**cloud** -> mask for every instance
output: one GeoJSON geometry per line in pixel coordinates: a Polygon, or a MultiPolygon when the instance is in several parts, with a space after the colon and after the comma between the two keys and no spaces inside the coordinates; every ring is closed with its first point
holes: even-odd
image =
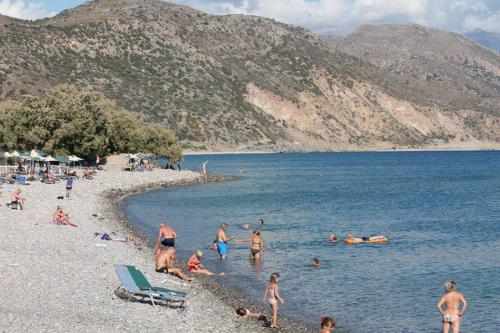
{"type": "Polygon", "coordinates": [[[42,3],[36,2],[27,2],[20,0],[0,0],[0,14],[12,17],[23,19],[28,19],[33,20],[41,18],[55,15],[55,12],[50,12],[42,3]]]}
{"type": "Polygon", "coordinates": [[[477,28],[500,33],[500,0],[409,0],[405,1],[397,0],[174,0],[174,2],[188,5],[213,14],[244,14],[268,17],[283,22],[307,27],[318,33],[333,33],[344,34],[352,31],[362,24],[403,23],[414,23],[447,30],[462,32],[477,28]]]}

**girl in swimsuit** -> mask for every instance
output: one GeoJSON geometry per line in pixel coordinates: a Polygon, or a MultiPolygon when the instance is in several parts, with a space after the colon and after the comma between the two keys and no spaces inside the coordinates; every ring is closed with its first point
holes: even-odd
{"type": "Polygon", "coordinates": [[[279,289],[278,282],[280,277],[280,273],[272,273],[264,295],[264,301],[268,301],[272,308],[273,314],[271,328],[277,328],[278,314],[278,300],[282,304],[284,304],[284,300],[280,297],[279,293],[279,289]]]}
{"type": "MultiPolygon", "coordinates": [[[[201,262],[202,251],[198,250],[190,257],[190,258],[187,263],[188,267],[188,271],[192,273],[196,273],[201,274],[208,275],[210,276],[215,274],[211,272],[210,271],[205,269],[201,262]]],[[[217,275],[224,275],[224,272],[222,272],[217,275]]]]}
{"type": "Polygon", "coordinates": [[[331,333],[335,326],[336,325],[334,320],[330,317],[322,317],[321,320],[321,328],[319,332],[320,333],[331,333]]]}

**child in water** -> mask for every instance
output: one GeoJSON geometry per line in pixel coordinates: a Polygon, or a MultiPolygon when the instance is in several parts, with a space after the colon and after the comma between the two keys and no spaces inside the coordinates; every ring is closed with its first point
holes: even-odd
{"type": "Polygon", "coordinates": [[[280,273],[272,273],[264,295],[264,301],[268,301],[272,308],[273,313],[272,320],[271,328],[277,328],[278,314],[278,300],[282,304],[284,304],[284,300],[280,297],[279,293],[279,289],[278,282],[280,277],[280,273]]]}
{"type": "Polygon", "coordinates": [[[321,328],[319,332],[320,333],[331,333],[333,330],[335,326],[335,321],[330,317],[322,317],[321,320],[321,328]]]}

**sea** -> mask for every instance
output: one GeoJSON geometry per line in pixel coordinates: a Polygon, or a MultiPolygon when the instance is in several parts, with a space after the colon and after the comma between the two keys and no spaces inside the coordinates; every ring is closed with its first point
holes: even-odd
{"type": "Polygon", "coordinates": [[[154,239],[160,222],[173,226],[178,234],[178,256],[186,258],[199,248],[204,252],[202,261],[207,268],[216,272],[225,271],[225,277],[214,277],[224,283],[236,287],[265,309],[269,306],[262,299],[271,272],[280,272],[280,291],[286,303],[280,307],[280,312],[293,319],[306,323],[319,324],[320,316],[332,316],[337,324],[336,332],[440,332],[441,322],[436,306],[444,291],[444,282],[454,279],[458,290],[464,294],[469,305],[462,321],[462,332],[500,332],[500,151],[468,151],[464,152],[368,152],[200,155],[186,156],[181,167],[196,170],[204,161],[209,172],[236,177],[229,181],[162,189],[128,197],[124,203],[124,211],[130,222],[154,239]],[[228,260],[220,262],[215,251],[208,249],[221,222],[229,224],[227,235],[242,238],[250,237],[251,233],[241,227],[246,223],[261,231],[265,242],[265,256],[260,264],[248,260],[249,244],[230,243],[228,260]],[[330,244],[329,237],[333,232],[343,240],[349,231],[356,236],[385,235],[390,243],[348,245],[341,242],[330,244]],[[320,260],[320,268],[312,267],[311,262],[314,257],[320,260]],[[266,220],[263,226],[256,224],[259,218],[266,220]]]}

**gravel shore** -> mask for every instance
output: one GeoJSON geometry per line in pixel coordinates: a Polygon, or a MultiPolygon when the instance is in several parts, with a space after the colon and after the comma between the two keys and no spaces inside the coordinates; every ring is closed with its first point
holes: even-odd
{"type": "MultiPolygon", "coordinates": [[[[146,239],[134,236],[142,245],[138,246],[120,242],[98,240],[93,237],[95,232],[117,233],[121,236],[130,231],[120,218],[116,210],[123,196],[132,192],[142,191],[155,187],[200,182],[199,174],[188,171],[157,170],[150,172],[132,173],[111,169],[99,173],[94,180],[76,180],[70,200],[58,200],[58,196],[64,195],[65,183],[61,182],[51,185],[38,182],[21,188],[27,201],[25,210],[14,210],[5,206],[17,185],[4,185],[0,190],[2,240],[0,244],[0,266],[2,270],[0,289],[3,300],[0,306],[0,331],[9,332],[120,332],[124,331],[157,332],[163,331],[182,332],[262,332],[269,331],[256,321],[233,317],[231,307],[242,301],[232,294],[215,295],[220,288],[220,284],[203,279],[187,284],[174,277],[159,274],[154,271],[154,254],[146,239]],[[188,292],[186,308],[181,310],[162,306],[153,307],[139,302],[127,302],[115,296],[113,291],[120,283],[114,271],[116,264],[131,264],[142,270],[152,284],[188,292]],[[62,205],[78,228],[47,223],[51,220],[57,205],[62,205]]],[[[282,332],[304,332],[310,330],[290,321],[284,321],[282,332]]]]}

